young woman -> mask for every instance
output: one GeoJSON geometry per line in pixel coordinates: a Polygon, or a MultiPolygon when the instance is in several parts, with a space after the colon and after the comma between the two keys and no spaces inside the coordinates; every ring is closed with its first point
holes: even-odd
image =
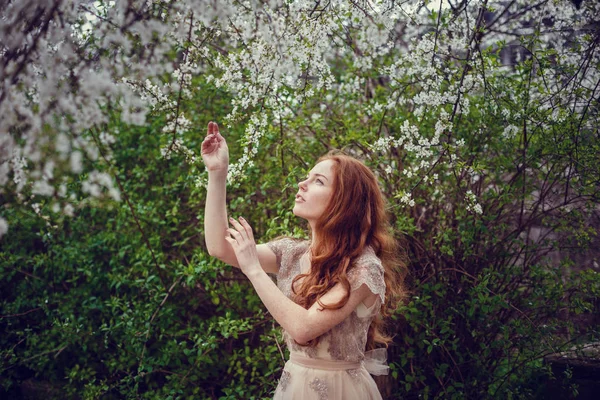
{"type": "Polygon", "coordinates": [[[376,342],[386,345],[391,339],[380,332],[381,317],[386,315],[389,308],[393,309],[401,293],[401,279],[404,266],[397,257],[396,243],[391,235],[385,210],[385,204],[374,175],[364,164],[347,155],[331,154],[322,157],[303,181],[299,183],[293,211],[296,216],[306,219],[310,225],[311,241],[284,239],[256,245],[251,226],[243,217],[228,219],[226,208],[226,178],[229,159],[227,145],[216,124],[210,121],[207,135],[202,145],[202,154],[209,176],[205,216],[205,237],[210,255],[239,268],[248,278],[267,309],[282,327],[291,357],[285,366],[273,399],[361,399],[382,399],[371,375],[387,374],[386,348],[374,349],[376,342]],[[277,274],[277,286],[267,274],[277,274]]]}

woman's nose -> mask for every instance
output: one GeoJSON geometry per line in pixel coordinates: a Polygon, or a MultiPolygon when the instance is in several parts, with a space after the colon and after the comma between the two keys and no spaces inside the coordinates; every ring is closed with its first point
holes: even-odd
{"type": "Polygon", "coordinates": [[[306,180],[299,182],[298,185],[299,189],[303,190],[304,192],[306,189],[306,180]]]}

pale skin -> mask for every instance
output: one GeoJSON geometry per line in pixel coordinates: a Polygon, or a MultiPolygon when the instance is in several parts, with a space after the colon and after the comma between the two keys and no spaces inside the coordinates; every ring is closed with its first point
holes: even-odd
{"type": "MultiPolygon", "coordinates": [[[[307,310],[285,296],[266,273],[278,273],[277,257],[266,244],[256,244],[251,227],[243,217],[236,219],[227,217],[226,202],[226,179],[229,160],[227,144],[216,123],[209,122],[207,135],[202,144],[202,156],[209,174],[205,212],[205,233],[206,243],[209,254],[228,264],[238,267],[248,278],[265,306],[275,319],[297,343],[305,343],[322,335],[344,320],[361,302],[369,308],[378,297],[371,292],[365,284],[352,292],[346,305],[336,310],[323,309],[316,303],[307,310]]],[[[294,208],[294,214],[308,220],[315,240],[315,222],[325,208],[331,196],[335,176],[332,170],[332,161],[326,160],[316,165],[311,171],[307,179],[299,183],[299,190],[294,208]]],[[[346,294],[345,290],[339,283],[321,298],[322,304],[334,304],[340,301],[346,294]]]]}

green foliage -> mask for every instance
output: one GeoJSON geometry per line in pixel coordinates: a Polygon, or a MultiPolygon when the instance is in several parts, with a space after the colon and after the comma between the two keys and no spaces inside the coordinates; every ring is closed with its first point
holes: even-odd
{"type": "MultiPolygon", "coordinates": [[[[210,258],[204,249],[202,221],[205,189],[196,187],[197,167],[183,167],[178,160],[165,160],[160,157],[161,137],[151,133],[160,127],[160,116],[143,129],[123,126],[116,122],[106,127],[118,137],[110,164],[104,160],[104,168],[113,173],[122,185],[123,202],[78,209],[73,218],[54,216],[46,205],[40,213],[51,215],[52,224],[18,207],[7,209],[3,214],[15,222],[8,237],[4,238],[0,254],[0,316],[0,363],[2,391],[17,397],[23,382],[42,382],[55,389],[40,397],[128,398],[269,398],[284,362],[276,341],[281,342],[280,334],[241,273],[210,258]]],[[[231,208],[269,229],[270,238],[291,231],[292,222],[283,197],[265,198],[279,183],[274,169],[268,182],[262,182],[260,189],[249,184],[231,195],[231,208]],[[275,213],[265,214],[251,206],[261,197],[275,213]]],[[[201,115],[199,125],[204,126],[210,117],[201,115]]],[[[249,182],[256,181],[260,171],[256,170],[249,182]]],[[[223,108],[224,97],[214,107],[223,108]]],[[[218,112],[206,109],[207,116],[218,112]]],[[[203,137],[196,136],[198,145],[203,137]]]]}

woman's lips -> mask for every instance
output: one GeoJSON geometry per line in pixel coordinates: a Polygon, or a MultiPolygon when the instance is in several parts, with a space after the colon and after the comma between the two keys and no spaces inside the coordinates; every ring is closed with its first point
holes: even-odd
{"type": "Polygon", "coordinates": [[[298,202],[303,202],[305,201],[302,196],[301,197],[298,193],[295,198],[295,201],[298,202]]]}

